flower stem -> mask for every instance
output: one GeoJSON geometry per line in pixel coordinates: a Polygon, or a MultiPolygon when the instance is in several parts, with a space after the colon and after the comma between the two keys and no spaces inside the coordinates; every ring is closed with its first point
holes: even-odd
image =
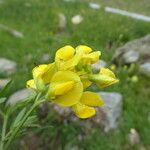
{"type": "Polygon", "coordinates": [[[38,103],[39,98],[40,100],[41,93],[37,95],[34,101],[34,103],[30,108],[26,114],[23,118],[21,122],[18,126],[18,127],[15,128],[10,137],[4,148],[6,150],[8,149],[11,143],[17,135],[20,130],[23,126],[26,121],[33,111],[40,103],[38,103]]]}
{"type": "Polygon", "coordinates": [[[1,140],[0,145],[0,150],[3,150],[4,142],[6,132],[7,124],[7,120],[8,118],[5,114],[4,116],[4,120],[2,130],[1,140]]]}

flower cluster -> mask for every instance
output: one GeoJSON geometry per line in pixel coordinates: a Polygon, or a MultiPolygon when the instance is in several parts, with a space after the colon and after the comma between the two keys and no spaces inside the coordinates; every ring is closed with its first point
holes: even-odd
{"type": "Polygon", "coordinates": [[[94,51],[90,47],[83,45],[77,46],[75,49],[71,46],[67,45],[67,46],[61,48],[57,50],[54,62],[49,64],[43,64],[38,66],[33,69],[32,73],[34,78],[28,81],[27,82],[27,87],[36,90],[37,92],[46,91],[46,98],[53,102],[65,107],[71,107],[75,114],[80,118],[87,118],[91,117],[97,113],[94,107],[103,105],[104,103],[101,97],[97,94],[93,92],[85,90],[94,82],[99,88],[104,88],[119,81],[115,76],[113,72],[107,68],[101,68],[99,73],[94,73],[92,69],[92,64],[96,63],[99,59],[101,52],[99,51],[94,51]]]}

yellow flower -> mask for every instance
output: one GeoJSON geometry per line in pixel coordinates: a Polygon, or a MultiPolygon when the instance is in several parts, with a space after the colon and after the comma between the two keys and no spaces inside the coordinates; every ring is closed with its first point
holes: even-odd
{"type": "Polygon", "coordinates": [[[92,52],[92,49],[90,47],[83,45],[79,45],[81,46],[76,47],[76,51],[77,53],[81,53],[82,55],[81,64],[91,64],[96,63],[99,59],[100,55],[101,57],[101,52],[100,51],[92,52]]]}
{"type": "Polygon", "coordinates": [[[99,87],[102,88],[109,86],[118,82],[120,81],[118,80],[113,72],[107,68],[101,68],[99,74],[97,74],[89,75],[89,79],[94,82],[96,82],[99,87]]]}
{"type": "Polygon", "coordinates": [[[27,88],[37,89],[40,90],[40,91],[45,89],[45,84],[50,83],[52,77],[56,71],[55,64],[54,63],[50,64],[44,64],[37,66],[32,70],[33,77],[34,78],[28,81],[27,82],[27,88]]]}
{"type": "Polygon", "coordinates": [[[79,53],[90,54],[88,53],[92,52],[92,49],[89,47],[85,45],[80,45],[76,47],[76,52],[79,53]]]}
{"type": "Polygon", "coordinates": [[[33,79],[29,80],[28,80],[26,84],[26,86],[27,88],[36,89],[36,86],[33,79]]]}
{"type": "Polygon", "coordinates": [[[75,54],[75,49],[72,47],[68,45],[66,46],[65,46],[57,50],[55,58],[56,65],[58,70],[60,71],[61,70],[73,70],[76,65],[77,65],[81,58],[81,54],[75,54]]]}
{"type": "Polygon", "coordinates": [[[55,58],[55,62],[48,64],[43,64],[38,66],[34,68],[32,72],[34,78],[26,82],[28,88],[32,88],[38,92],[42,92],[43,96],[55,103],[65,107],[71,107],[74,112],[78,117],[83,119],[93,117],[96,113],[95,106],[102,106],[104,103],[101,97],[97,94],[89,91],[83,92],[86,88],[90,86],[94,82],[101,88],[111,85],[120,81],[116,77],[114,73],[110,70],[106,68],[101,68],[99,74],[93,74],[93,72],[91,64],[96,63],[101,55],[101,51],[94,51],[89,47],[85,45],[80,45],[75,48],[75,50],[72,46],[68,45],[57,50],[55,58]]]}
{"type": "Polygon", "coordinates": [[[74,56],[75,50],[72,46],[68,45],[66,46],[65,46],[57,50],[56,55],[56,59],[64,60],[65,61],[70,59],[74,56]]]}
{"type": "Polygon", "coordinates": [[[58,104],[62,106],[71,106],[77,103],[80,99],[82,95],[83,90],[83,86],[81,81],[79,77],[76,73],[69,71],[58,71],[53,77],[51,81],[51,83],[48,92],[48,96],[53,102],[58,104]]]}
{"type": "Polygon", "coordinates": [[[102,99],[98,94],[88,91],[86,92],[84,92],[80,100],[80,102],[73,106],[72,107],[73,110],[78,117],[83,119],[92,117],[93,116],[96,114],[96,111],[94,107],[97,106],[102,106],[104,103],[102,99]]]}

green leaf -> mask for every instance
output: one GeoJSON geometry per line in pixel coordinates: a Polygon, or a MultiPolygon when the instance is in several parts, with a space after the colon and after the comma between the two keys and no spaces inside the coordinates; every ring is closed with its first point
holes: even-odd
{"type": "Polygon", "coordinates": [[[23,108],[31,103],[32,103],[35,98],[36,95],[34,95],[30,97],[23,101],[18,102],[14,105],[8,105],[6,106],[7,108],[6,114],[9,115],[16,111],[18,109],[23,108]]]}
{"type": "Polygon", "coordinates": [[[29,127],[33,125],[34,125],[35,121],[36,123],[38,119],[36,115],[35,115],[28,117],[28,118],[25,123],[24,126],[25,127],[29,127]]]}
{"type": "Polygon", "coordinates": [[[4,103],[7,99],[6,97],[2,97],[1,99],[0,97],[0,104],[4,103]]]}
{"type": "Polygon", "coordinates": [[[23,108],[17,116],[11,127],[12,128],[13,128],[17,127],[24,116],[26,112],[26,108],[24,108],[24,110],[23,108]]]}
{"type": "Polygon", "coordinates": [[[4,96],[6,92],[9,88],[12,82],[12,80],[10,80],[0,92],[0,97],[3,97],[4,96]]]}

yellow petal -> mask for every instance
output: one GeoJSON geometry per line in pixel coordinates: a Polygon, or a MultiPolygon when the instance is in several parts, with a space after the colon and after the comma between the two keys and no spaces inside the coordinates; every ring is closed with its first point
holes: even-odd
{"type": "Polygon", "coordinates": [[[48,64],[47,67],[46,67],[44,72],[41,77],[44,81],[46,83],[50,83],[51,80],[56,71],[56,68],[55,63],[50,63],[52,64],[48,64]]]}
{"type": "Polygon", "coordinates": [[[42,65],[37,66],[32,70],[34,82],[36,86],[36,88],[40,91],[46,90],[45,89],[45,83],[43,79],[42,80],[42,75],[45,73],[47,66],[46,64],[42,64],[42,65]]]}
{"type": "Polygon", "coordinates": [[[27,88],[36,89],[36,87],[33,79],[27,81],[26,86],[27,88]]]}
{"type": "Polygon", "coordinates": [[[64,95],[65,94],[68,92],[74,87],[75,83],[74,81],[66,81],[68,82],[58,83],[51,83],[50,87],[49,91],[50,90],[52,96],[64,95]]]}
{"type": "Polygon", "coordinates": [[[109,86],[118,82],[120,81],[118,79],[107,76],[105,75],[97,74],[95,75],[91,75],[90,77],[91,81],[96,82],[97,85],[101,88],[103,88],[109,86]]]}
{"type": "Polygon", "coordinates": [[[42,75],[44,73],[47,66],[46,64],[42,64],[42,65],[37,66],[32,70],[33,76],[33,78],[35,78],[42,75]]]}
{"type": "Polygon", "coordinates": [[[72,46],[66,45],[68,46],[65,46],[57,50],[56,55],[56,60],[58,58],[62,60],[66,60],[65,61],[72,58],[75,52],[75,50],[72,46]]]}
{"type": "Polygon", "coordinates": [[[83,83],[84,90],[85,89],[91,85],[92,83],[92,82],[85,78],[81,78],[81,82],[83,83]]]}
{"type": "Polygon", "coordinates": [[[72,108],[75,113],[77,117],[84,119],[89,118],[95,115],[96,114],[96,110],[92,107],[90,107],[80,103],[75,104],[77,105],[72,106],[72,108]]]}
{"type": "MultiPolygon", "coordinates": [[[[62,106],[71,106],[79,102],[80,99],[82,95],[83,91],[83,84],[82,84],[80,79],[78,75],[76,73],[69,71],[58,71],[53,77],[51,81],[51,84],[55,84],[61,82],[75,81],[73,82],[75,83],[72,88],[72,89],[68,91],[68,92],[63,95],[56,96],[56,98],[52,101],[62,106]]],[[[51,100],[51,96],[49,93],[49,97],[51,100]]]]}
{"type": "Polygon", "coordinates": [[[109,69],[107,68],[101,68],[99,74],[107,75],[108,76],[114,78],[116,78],[115,74],[109,69]]]}
{"type": "Polygon", "coordinates": [[[97,52],[93,52],[89,54],[88,55],[89,59],[91,59],[91,63],[96,63],[98,61],[101,54],[101,52],[99,51],[95,51],[97,52]]]}
{"type": "Polygon", "coordinates": [[[80,52],[78,53],[82,52],[86,54],[90,53],[91,51],[92,53],[92,49],[89,47],[85,45],[80,45],[76,47],[76,51],[77,53],[80,52]]]}
{"type": "Polygon", "coordinates": [[[96,82],[99,87],[102,88],[109,86],[118,82],[120,81],[116,78],[116,77],[114,73],[110,70],[106,68],[102,68],[99,73],[100,74],[96,74],[90,75],[89,76],[90,81],[96,82]]]}
{"type": "Polygon", "coordinates": [[[101,54],[101,52],[99,51],[95,51],[97,52],[93,52],[89,54],[85,54],[82,59],[82,62],[85,64],[92,64],[97,62],[98,61],[101,54]]]}
{"type": "Polygon", "coordinates": [[[73,56],[74,57],[65,62],[60,63],[59,68],[60,66],[59,70],[70,70],[74,69],[74,68],[79,62],[81,58],[81,54],[76,54],[73,56]]]}
{"type": "Polygon", "coordinates": [[[87,92],[84,92],[81,98],[80,103],[84,104],[88,106],[100,106],[104,104],[104,102],[102,98],[97,94],[89,91],[85,91],[87,92]]]}

